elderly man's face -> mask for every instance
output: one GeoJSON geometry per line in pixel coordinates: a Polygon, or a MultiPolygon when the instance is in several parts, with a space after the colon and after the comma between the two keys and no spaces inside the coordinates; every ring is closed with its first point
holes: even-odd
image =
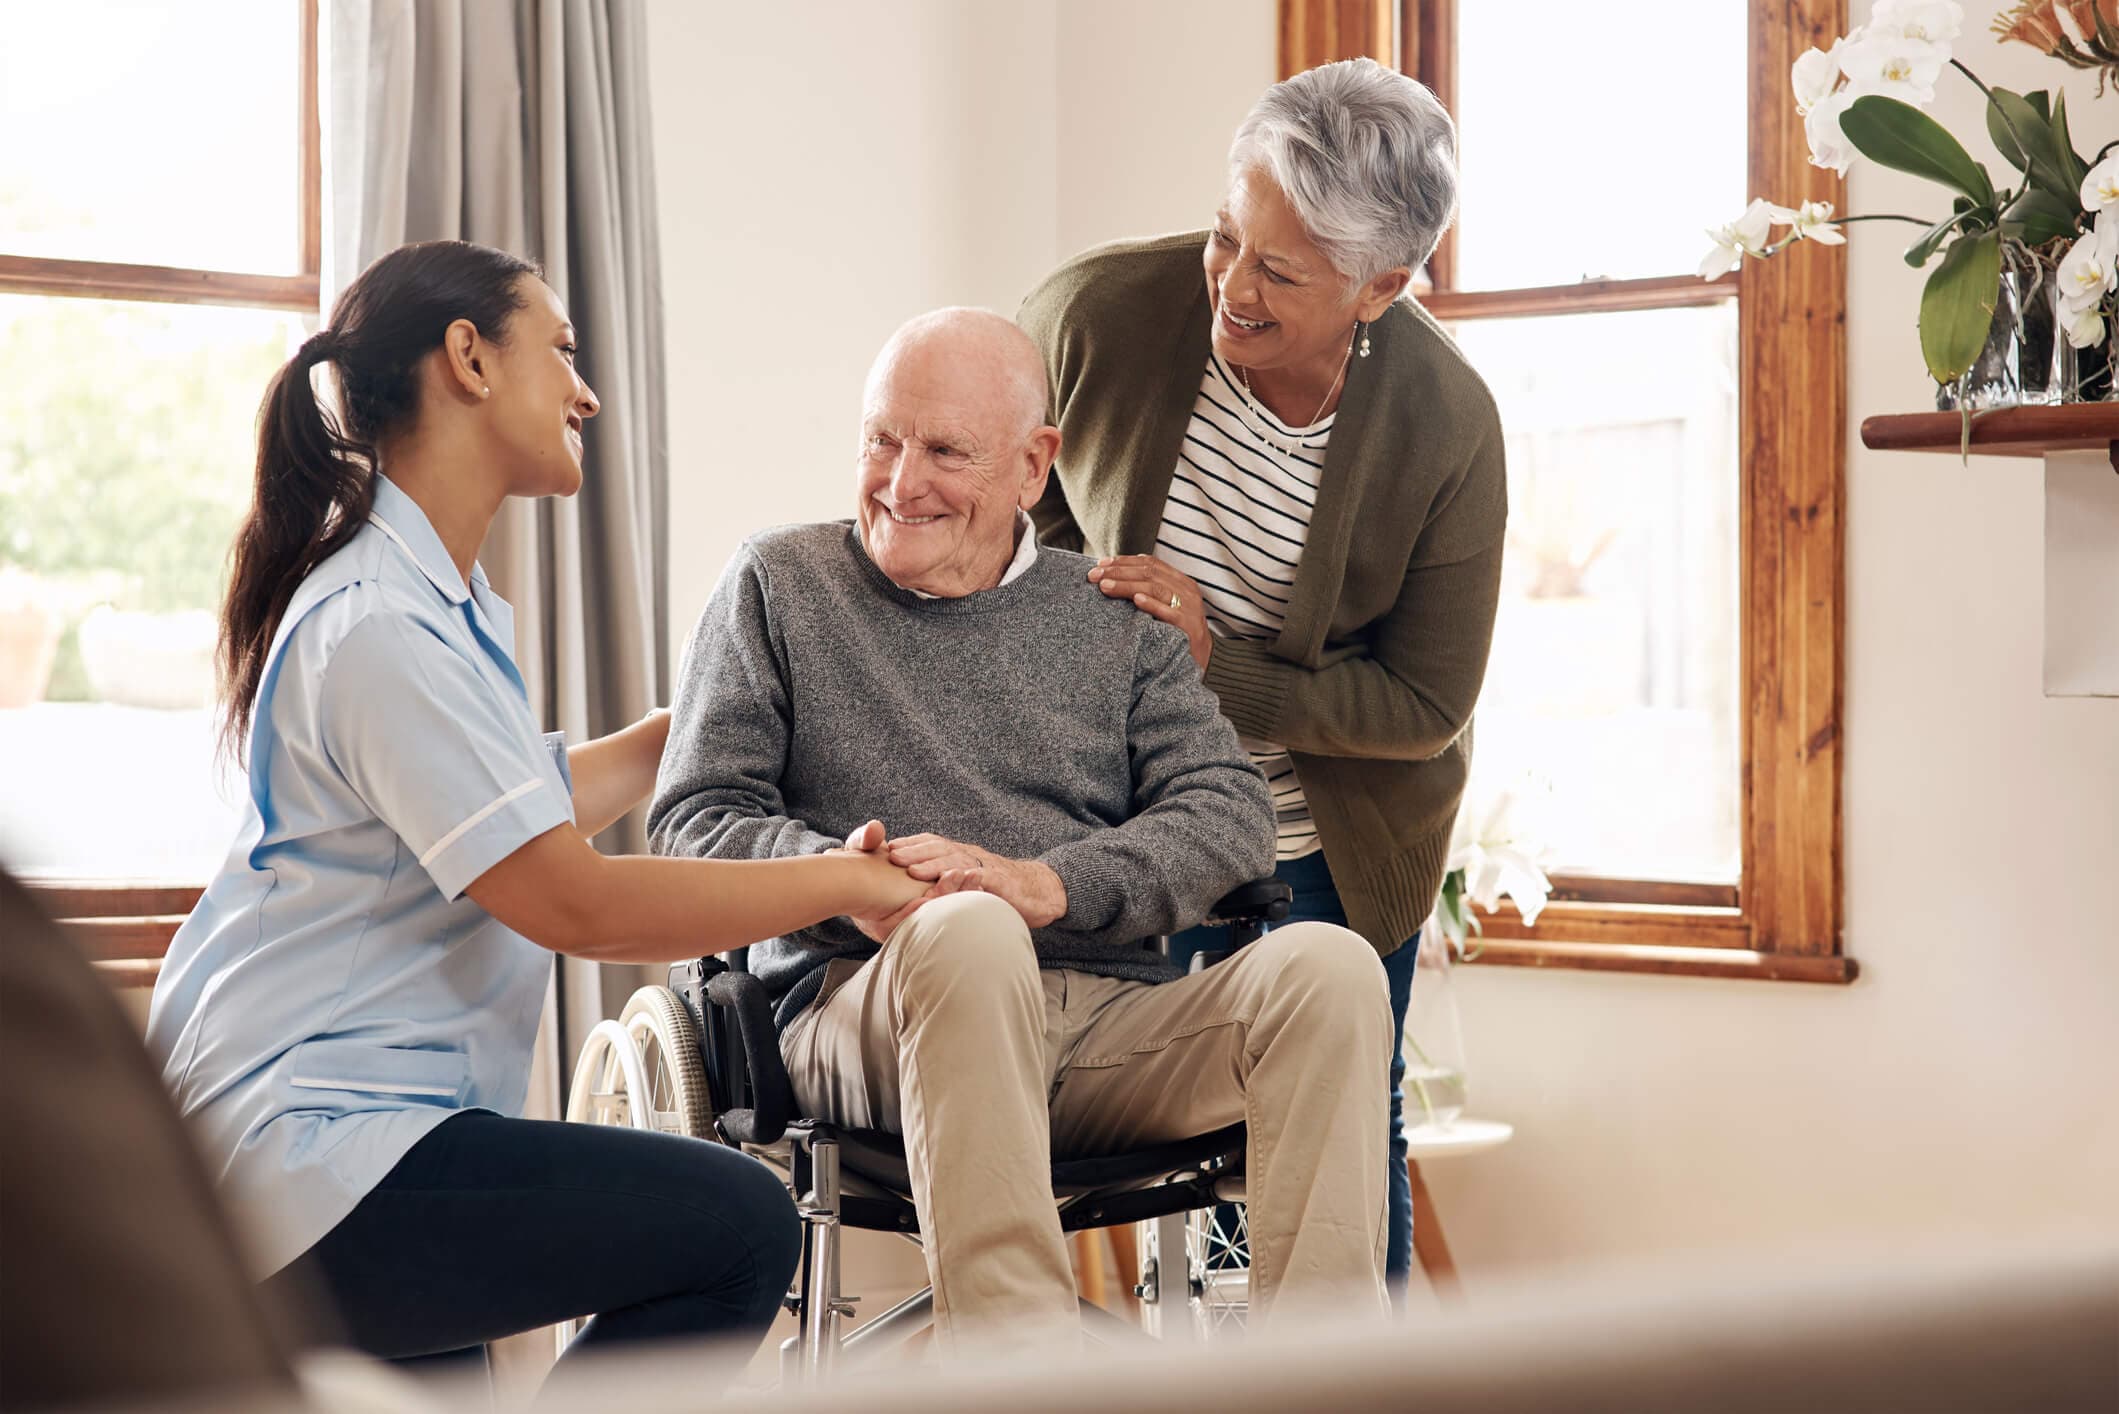
{"type": "Polygon", "coordinates": [[[996,586],[1015,552],[1016,511],[1036,503],[1059,435],[1024,405],[1022,387],[996,359],[984,357],[974,342],[944,334],[910,342],[885,359],[871,379],[863,421],[857,517],[869,558],[898,586],[944,597],[956,597],[996,586]]]}

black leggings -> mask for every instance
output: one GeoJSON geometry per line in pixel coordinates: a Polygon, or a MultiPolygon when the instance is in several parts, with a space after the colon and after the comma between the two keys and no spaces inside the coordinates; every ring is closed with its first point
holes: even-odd
{"type": "Polygon", "coordinates": [[[297,1303],[314,1291],[329,1297],[352,1345],[379,1357],[398,1358],[458,1350],[569,1318],[594,1316],[571,1350],[591,1350],[615,1342],[671,1336],[763,1335],[798,1266],[800,1223],[781,1179],[760,1162],[718,1143],[623,1128],[512,1119],[468,1110],[444,1122],[419,1142],[335,1229],[265,1285],[268,1297],[297,1303]]]}

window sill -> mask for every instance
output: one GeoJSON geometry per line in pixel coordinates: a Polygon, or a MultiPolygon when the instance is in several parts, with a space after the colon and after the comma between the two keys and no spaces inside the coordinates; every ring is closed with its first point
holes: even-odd
{"type": "Polygon", "coordinates": [[[1474,943],[1470,966],[1498,966],[1836,984],[1852,983],[1860,973],[1856,961],[1847,957],[1766,953],[1724,947],[1498,940],[1474,943]]]}

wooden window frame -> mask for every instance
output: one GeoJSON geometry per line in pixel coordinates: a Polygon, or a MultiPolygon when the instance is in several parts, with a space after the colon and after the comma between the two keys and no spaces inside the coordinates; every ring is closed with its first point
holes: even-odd
{"type": "MultiPolygon", "coordinates": [[[[1737,303],[1739,334],[1741,794],[1741,881],[1735,886],[1564,876],[1537,926],[1527,928],[1511,905],[1485,918],[1479,963],[1839,983],[1852,981],[1859,970],[1843,949],[1841,792],[1846,384],[1844,250],[1822,246],[1770,261],[1745,261],[1738,272],[1711,282],[1683,275],[1498,291],[1458,291],[1454,233],[1445,237],[1415,293],[1440,321],[1737,303]]],[[[1845,201],[1842,181],[1808,163],[1808,146],[1785,81],[1796,56],[1845,32],[1847,0],[1748,0],[1748,190],[1785,200],[1845,201]]],[[[1280,0],[1279,54],[1282,77],[1328,61],[1365,54],[1419,78],[1455,108],[1457,0],[1280,0]]]]}
{"type": "Polygon", "coordinates": [[[322,231],[318,43],[318,0],[301,0],[298,41],[300,70],[297,95],[299,135],[298,230],[299,272],[286,275],[0,254],[0,292],[277,309],[316,314],[320,303],[322,231]]]}
{"type": "MultiPolygon", "coordinates": [[[[318,313],[321,287],[322,201],[317,0],[301,0],[298,30],[297,124],[300,131],[297,230],[299,272],[285,275],[0,254],[0,293],[9,293],[288,310],[312,316],[318,313]]],[[[198,883],[118,879],[22,881],[45,912],[58,920],[118,987],[151,987],[172,935],[203,892],[198,883]]]]}

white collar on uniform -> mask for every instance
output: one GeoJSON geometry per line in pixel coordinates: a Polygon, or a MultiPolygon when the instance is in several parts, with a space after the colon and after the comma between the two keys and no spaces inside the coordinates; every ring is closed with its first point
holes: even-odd
{"type": "MultiPolygon", "coordinates": [[[[374,493],[370,520],[400,547],[451,604],[460,605],[472,595],[432,524],[419,504],[385,475],[374,475],[374,493]]],[[[488,585],[482,566],[474,562],[471,583],[482,590],[488,585]]]]}

